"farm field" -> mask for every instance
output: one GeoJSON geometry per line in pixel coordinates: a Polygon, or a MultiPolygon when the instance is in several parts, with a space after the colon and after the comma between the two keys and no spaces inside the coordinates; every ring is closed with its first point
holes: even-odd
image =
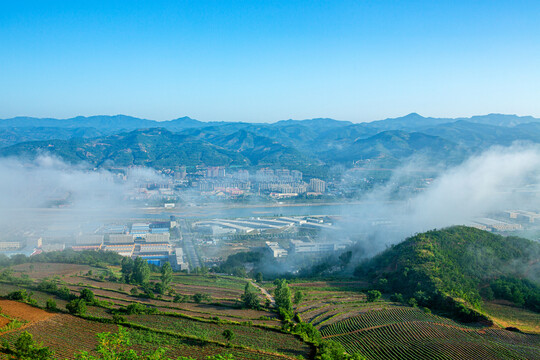
{"type": "Polygon", "coordinates": [[[291,284],[291,291],[302,290],[305,294],[305,298],[295,309],[304,321],[309,322],[319,329],[324,339],[336,341],[342,344],[349,353],[358,352],[370,359],[479,359],[540,359],[540,336],[503,330],[505,326],[513,326],[530,333],[538,333],[540,319],[537,313],[499,304],[487,303],[484,309],[492,316],[504,321],[495,322],[498,328],[488,328],[482,325],[467,326],[446,318],[412,307],[391,302],[384,298],[372,303],[366,302],[365,295],[354,288],[362,288],[362,282],[296,282],[291,284]]]}
{"type": "MultiPolygon", "coordinates": [[[[181,289],[176,293],[189,296],[187,301],[175,303],[172,295],[163,295],[152,299],[135,296],[129,291],[136,286],[102,280],[102,270],[88,267],[72,267],[61,276],[53,275],[55,266],[42,265],[52,275],[47,278],[39,275],[30,278],[24,283],[16,284],[5,281],[0,282],[0,297],[21,290],[26,290],[37,307],[44,308],[48,300],[53,299],[60,312],[48,312],[26,304],[8,300],[3,302],[35,311],[45,316],[35,320],[21,318],[23,325],[0,334],[0,340],[12,345],[23,330],[31,333],[36,341],[54,350],[57,359],[74,359],[79,351],[93,351],[97,344],[96,333],[117,331],[118,325],[114,324],[111,310],[123,308],[134,303],[140,303],[159,312],[151,315],[123,315],[123,326],[129,330],[134,350],[154,350],[160,347],[168,348],[168,357],[189,356],[203,360],[209,355],[231,353],[238,359],[281,359],[312,358],[313,348],[298,337],[278,330],[281,325],[275,313],[265,309],[257,310],[243,309],[235,306],[247,281],[234,278],[210,277],[205,281],[203,276],[176,275],[171,288],[181,289]],[[99,306],[88,304],[85,317],[74,316],[66,313],[67,301],[52,293],[37,289],[39,283],[52,279],[60,287],[66,286],[73,296],[79,296],[83,288],[91,290],[99,302],[99,306]],[[194,303],[190,296],[197,292],[207,294],[217,294],[230,291],[230,302],[212,298],[211,302],[194,303]],[[235,335],[230,348],[222,334],[225,329],[233,331],[235,335]],[[185,288],[197,290],[185,292],[185,288]],[[185,284],[176,282],[185,279],[185,284]]],[[[32,274],[38,267],[19,266],[17,275],[32,274]]],[[[8,319],[0,316],[2,328],[8,319]]],[[[0,359],[7,359],[7,355],[0,353],[0,359]]]]}
{"type": "MultiPolygon", "coordinates": [[[[174,274],[170,288],[173,292],[155,293],[150,297],[141,297],[143,286],[122,283],[109,278],[108,274],[118,272],[114,267],[104,268],[70,265],[59,275],[54,273],[64,264],[44,264],[13,266],[15,281],[5,280],[0,281],[0,297],[25,289],[37,307],[44,308],[48,300],[53,299],[60,311],[48,312],[19,302],[1,300],[0,330],[8,325],[11,318],[22,322],[15,327],[0,333],[0,340],[12,344],[24,330],[34,335],[34,339],[55,351],[57,359],[74,359],[79,351],[93,351],[97,344],[95,333],[117,331],[119,324],[128,330],[133,348],[138,351],[151,351],[160,347],[167,348],[167,357],[188,356],[203,360],[209,355],[232,353],[236,359],[314,359],[314,347],[297,336],[281,330],[282,324],[274,310],[263,307],[259,310],[241,309],[239,301],[248,280],[211,274],[207,275],[174,274]],[[91,290],[98,302],[88,304],[85,315],[73,316],[65,311],[68,301],[57,294],[37,285],[45,281],[56,283],[58,288],[66,287],[73,297],[80,296],[83,289],[91,290]],[[132,304],[144,305],[142,313],[127,313],[126,308],[132,304]],[[208,297],[198,303],[194,301],[193,294],[204,294],[208,297]],[[229,330],[235,335],[230,341],[225,339],[223,330],[229,330]],[[183,300],[174,302],[175,296],[180,296],[183,300]],[[40,269],[50,276],[37,273],[40,269]]],[[[323,339],[339,342],[349,354],[359,353],[369,360],[404,359],[424,360],[439,359],[540,359],[540,336],[504,330],[500,326],[515,326],[533,333],[539,322],[537,314],[518,310],[502,303],[486,303],[486,310],[501,320],[498,327],[486,327],[480,324],[467,326],[422,309],[390,301],[384,297],[369,303],[365,294],[366,284],[359,281],[295,281],[290,284],[291,294],[301,290],[304,298],[293,307],[300,320],[313,324],[320,332],[323,339]]],[[[159,283],[159,274],[153,274],[149,287],[159,283]]],[[[272,293],[275,286],[270,281],[261,285],[272,293]]],[[[262,304],[265,298],[262,293],[257,293],[262,304]]],[[[0,360],[7,359],[6,354],[0,354],[0,360]]]]}
{"type": "Polygon", "coordinates": [[[501,302],[484,302],[483,311],[487,312],[494,322],[502,327],[516,327],[523,331],[530,333],[540,334],[540,314],[524,309],[520,309],[501,302]]]}
{"type": "MultiPolygon", "coordinates": [[[[76,354],[80,351],[91,351],[97,346],[96,333],[117,331],[117,325],[95,322],[64,314],[56,314],[48,319],[34,323],[22,329],[5,334],[1,338],[12,344],[22,331],[28,331],[33,335],[35,340],[55,350],[56,357],[60,359],[74,359],[76,354]]],[[[291,357],[283,355],[260,352],[255,350],[227,348],[222,346],[190,339],[186,339],[167,334],[162,334],[147,330],[129,329],[132,341],[136,350],[154,350],[160,347],[168,349],[167,356],[189,356],[199,359],[204,359],[209,355],[231,353],[238,359],[286,359],[291,357]]],[[[0,360],[8,358],[0,354],[0,360]]],[[[298,353],[309,354],[298,350],[298,353]]]]}
{"type": "Polygon", "coordinates": [[[190,319],[159,315],[131,315],[126,317],[127,321],[158,329],[167,330],[182,334],[193,335],[203,338],[215,341],[223,341],[222,331],[229,329],[235,333],[235,337],[231,343],[236,345],[245,346],[252,348],[256,347],[265,351],[281,353],[292,356],[296,356],[301,355],[305,357],[309,354],[309,347],[299,339],[293,336],[276,331],[250,326],[211,323],[196,321],[190,319]]]}
{"type": "MultiPolygon", "coordinates": [[[[273,312],[263,309],[259,310],[239,309],[234,306],[242,294],[239,292],[233,301],[220,301],[217,299],[213,299],[211,303],[194,303],[190,302],[176,303],[172,302],[173,298],[172,296],[163,295],[161,299],[155,299],[141,298],[130,294],[126,289],[130,289],[134,286],[109,282],[105,281],[99,282],[79,276],[67,278],[61,280],[66,282],[68,288],[78,294],[82,288],[87,288],[93,291],[96,297],[100,300],[113,302],[116,305],[126,306],[135,301],[154,307],[163,312],[169,312],[184,313],[192,316],[204,318],[218,317],[222,319],[239,322],[246,321],[250,321],[256,324],[262,324],[270,326],[279,326],[279,322],[277,322],[277,315],[273,312]],[[263,316],[266,320],[260,320],[263,316]],[[272,318],[276,320],[267,320],[272,318]],[[214,302],[219,301],[219,304],[214,302]]],[[[213,294],[206,288],[202,287],[197,291],[207,294],[213,294]]],[[[185,292],[183,290],[176,292],[183,295],[192,295],[195,293],[185,292]]]]}
{"type": "Polygon", "coordinates": [[[410,307],[390,307],[382,309],[371,309],[359,315],[320,328],[323,338],[340,342],[351,353],[358,352],[370,359],[484,359],[540,359],[540,338],[536,335],[518,333],[500,329],[464,326],[449,319],[427,313],[419,309],[410,307]]]}
{"type": "MultiPolygon", "coordinates": [[[[297,282],[291,284],[291,292],[302,291],[305,295],[304,300],[295,309],[304,321],[309,322],[318,327],[331,324],[345,318],[359,314],[373,307],[373,304],[366,303],[366,296],[357,289],[363,288],[364,283],[360,282],[297,282]]],[[[387,302],[377,306],[388,306],[387,302]]]]}
{"type": "Polygon", "coordinates": [[[23,264],[12,266],[11,269],[17,274],[23,273],[27,274],[30,278],[35,279],[39,279],[53,277],[64,277],[83,272],[85,273],[93,268],[87,265],[69,264],[47,263],[32,263],[30,264],[23,264]]]}

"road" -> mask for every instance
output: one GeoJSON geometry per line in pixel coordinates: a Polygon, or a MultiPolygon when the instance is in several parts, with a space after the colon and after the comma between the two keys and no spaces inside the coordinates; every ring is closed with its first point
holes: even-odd
{"type": "Polygon", "coordinates": [[[265,289],[257,284],[251,281],[250,281],[253,286],[260,290],[267,299],[270,300],[271,306],[275,306],[275,300],[273,296],[265,289]]]}

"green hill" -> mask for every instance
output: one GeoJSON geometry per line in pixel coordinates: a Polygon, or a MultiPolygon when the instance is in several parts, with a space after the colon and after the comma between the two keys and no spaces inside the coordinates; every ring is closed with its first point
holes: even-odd
{"type": "Polygon", "coordinates": [[[175,134],[163,129],[156,128],[144,130],[137,130],[127,133],[85,140],[81,139],[43,141],[20,143],[0,150],[0,156],[23,156],[32,157],[38,154],[47,153],[55,155],[69,162],[85,161],[99,167],[109,164],[116,166],[142,165],[157,168],[169,167],[179,164],[193,166],[203,163],[209,165],[249,165],[249,160],[237,152],[225,149],[209,143],[180,134],[175,134]]]}
{"type": "Polygon", "coordinates": [[[540,278],[540,244],[532,241],[516,237],[505,237],[476,229],[462,226],[458,226],[440,230],[436,230],[416,235],[389,249],[357,267],[356,274],[363,277],[370,276],[380,289],[386,292],[400,294],[412,304],[428,307],[448,312],[462,321],[475,321],[482,320],[481,311],[483,300],[503,299],[511,302],[516,306],[540,312],[540,285],[530,280],[540,278]]]}

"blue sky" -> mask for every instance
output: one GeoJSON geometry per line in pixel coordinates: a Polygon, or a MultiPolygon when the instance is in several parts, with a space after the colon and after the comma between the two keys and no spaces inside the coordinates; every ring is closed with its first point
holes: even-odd
{"type": "Polygon", "coordinates": [[[540,116],[540,1],[337,1],[204,1],[113,1],[53,1],[0,0],[0,118],[23,115],[45,117],[70,117],[78,115],[125,114],[159,120],[171,119],[185,115],[205,121],[215,120],[269,122],[291,118],[329,117],[357,122],[374,120],[417,112],[425,116],[467,116],[493,112],[540,116]]]}

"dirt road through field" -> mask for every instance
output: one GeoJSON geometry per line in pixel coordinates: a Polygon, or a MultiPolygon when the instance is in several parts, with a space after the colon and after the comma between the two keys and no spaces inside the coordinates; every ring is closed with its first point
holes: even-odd
{"type": "Polygon", "coordinates": [[[260,290],[267,299],[270,300],[271,306],[275,306],[275,300],[274,298],[268,291],[257,284],[253,282],[251,282],[252,285],[260,290]]]}

